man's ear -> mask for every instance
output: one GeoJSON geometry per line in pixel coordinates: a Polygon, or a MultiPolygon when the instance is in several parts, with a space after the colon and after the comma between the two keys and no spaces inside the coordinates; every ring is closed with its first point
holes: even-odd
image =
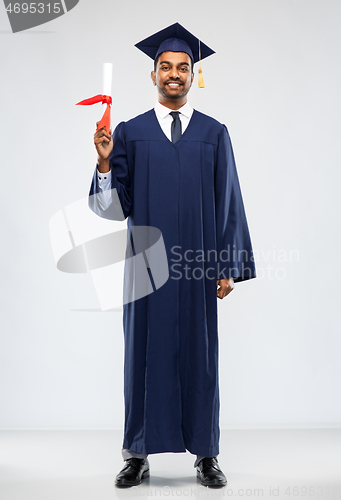
{"type": "Polygon", "coordinates": [[[152,71],[151,72],[151,78],[155,86],[156,84],[156,75],[154,70],[152,71]]]}
{"type": "Polygon", "coordinates": [[[191,83],[193,83],[194,77],[194,72],[192,72],[191,81],[191,83]]]}

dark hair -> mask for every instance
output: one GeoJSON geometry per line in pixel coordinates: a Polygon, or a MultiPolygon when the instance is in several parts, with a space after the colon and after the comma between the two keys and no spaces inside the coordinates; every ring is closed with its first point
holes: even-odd
{"type": "MultiPolygon", "coordinates": [[[[154,71],[156,71],[157,64],[159,60],[161,54],[160,53],[154,61],[154,71]]],[[[191,56],[189,56],[191,61],[191,68],[193,74],[194,71],[194,62],[191,56]]]]}

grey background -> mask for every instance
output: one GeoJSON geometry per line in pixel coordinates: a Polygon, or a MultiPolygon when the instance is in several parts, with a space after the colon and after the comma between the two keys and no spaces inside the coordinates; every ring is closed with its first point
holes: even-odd
{"type": "Polygon", "coordinates": [[[173,1],[168,9],[155,0],[136,1],[82,0],[70,13],[27,32],[12,34],[4,8],[0,8],[1,136],[2,189],[0,198],[2,219],[1,252],[0,423],[1,428],[106,428],[123,426],[123,337],[121,312],[101,313],[89,275],[69,275],[57,272],[50,247],[48,224],[54,212],[87,195],[96,158],[92,140],[96,121],[101,117],[101,106],[78,108],[75,103],[102,91],[102,62],[114,62],[112,117],[114,125],[152,107],[157,96],[149,76],[153,62],[134,47],[134,43],[178,20],[217,52],[202,63],[206,89],[197,89],[197,75],[189,97],[193,106],[227,124],[232,140],[253,244],[256,253],[259,279],[239,284],[231,295],[219,302],[221,426],[336,426],[341,424],[340,383],[339,226],[340,144],[340,4],[335,0],[287,0],[173,1]]]}

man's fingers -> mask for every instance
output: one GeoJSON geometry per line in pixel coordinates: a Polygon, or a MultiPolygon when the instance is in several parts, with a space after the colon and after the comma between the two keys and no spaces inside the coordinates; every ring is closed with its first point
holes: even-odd
{"type": "Polygon", "coordinates": [[[217,295],[220,299],[222,299],[228,295],[233,289],[230,287],[222,287],[218,290],[217,295]]]}
{"type": "Polygon", "coordinates": [[[95,138],[94,141],[95,144],[102,143],[104,142],[105,143],[109,144],[111,139],[105,136],[102,136],[95,138]]]}
{"type": "Polygon", "coordinates": [[[110,144],[111,140],[112,142],[112,137],[104,134],[101,134],[94,137],[94,144],[97,145],[110,144]]]}
{"type": "Polygon", "coordinates": [[[222,299],[228,295],[234,288],[234,283],[233,279],[229,279],[231,280],[218,280],[217,283],[217,287],[219,286],[219,288],[217,288],[217,296],[218,298],[222,299]]]}
{"type": "Polygon", "coordinates": [[[232,290],[233,289],[226,289],[222,288],[218,290],[217,296],[221,299],[222,299],[229,294],[232,290]]]}
{"type": "Polygon", "coordinates": [[[94,138],[101,137],[103,136],[108,138],[110,140],[112,137],[112,135],[107,133],[105,127],[95,132],[94,137],[94,138]]]}

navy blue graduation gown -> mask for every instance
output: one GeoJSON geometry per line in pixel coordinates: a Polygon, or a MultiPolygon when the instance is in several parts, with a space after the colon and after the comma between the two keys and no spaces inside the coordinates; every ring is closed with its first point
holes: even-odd
{"type": "MultiPolygon", "coordinates": [[[[202,456],[213,456],[219,454],[219,411],[217,300],[216,279],[232,276],[236,282],[256,277],[249,232],[230,138],[226,127],[214,119],[195,110],[188,126],[178,142],[174,144],[164,135],[153,109],[117,126],[113,134],[113,150],[110,157],[112,176],[112,188],[116,188],[129,231],[134,226],[150,226],[158,228],[162,233],[169,264],[169,277],[165,284],[149,295],[124,305],[123,320],[125,347],[124,372],[125,421],[123,447],[140,453],[183,452],[187,451],[202,456]],[[206,255],[209,249],[214,258],[197,260],[195,256],[206,255]],[[183,258],[186,249],[188,261],[183,258]],[[188,266],[185,278],[184,264],[188,266]],[[193,279],[191,270],[197,278],[193,279]]],[[[90,188],[90,196],[98,191],[96,170],[90,188]]]]}

